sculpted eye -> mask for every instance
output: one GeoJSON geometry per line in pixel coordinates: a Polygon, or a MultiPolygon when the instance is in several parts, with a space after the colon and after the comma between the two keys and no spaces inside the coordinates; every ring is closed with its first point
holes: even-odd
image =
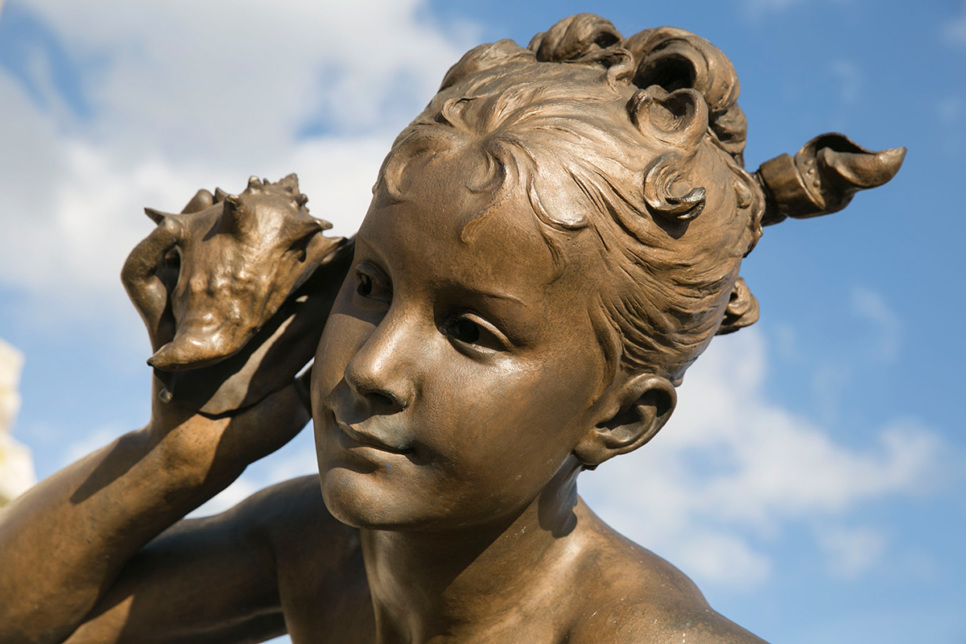
{"type": "Polygon", "coordinates": [[[509,343],[499,331],[492,325],[472,314],[464,313],[450,318],[441,328],[442,333],[447,336],[460,348],[469,348],[475,351],[505,351],[509,349],[509,343]]]}
{"type": "Polygon", "coordinates": [[[392,289],[385,275],[377,267],[364,263],[356,267],[355,273],[356,281],[355,291],[358,296],[366,300],[384,303],[391,303],[392,295],[392,289]]]}
{"type": "Polygon", "coordinates": [[[367,275],[360,273],[358,276],[358,282],[356,290],[356,293],[364,297],[369,297],[372,292],[372,279],[367,275]]]}
{"type": "Polygon", "coordinates": [[[468,319],[463,318],[456,321],[451,327],[450,332],[452,336],[459,341],[474,344],[480,340],[481,334],[481,330],[479,326],[468,319]]]}

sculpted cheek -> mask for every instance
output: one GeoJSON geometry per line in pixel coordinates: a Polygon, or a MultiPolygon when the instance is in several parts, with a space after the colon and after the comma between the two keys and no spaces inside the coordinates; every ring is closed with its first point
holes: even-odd
{"type": "Polygon", "coordinates": [[[346,366],[371,331],[373,325],[343,313],[335,313],[330,316],[316,352],[311,381],[312,405],[315,421],[319,424],[318,412],[325,406],[328,396],[343,378],[346,366]]]}

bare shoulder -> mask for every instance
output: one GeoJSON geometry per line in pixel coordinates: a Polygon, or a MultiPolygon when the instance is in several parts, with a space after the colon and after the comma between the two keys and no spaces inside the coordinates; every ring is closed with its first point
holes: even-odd
{"type": "Polygon", "coordinates": [[[744,644],[763,643],[763,640],[706,606],[702,608],[695,606],[669,606],[638,598],[622,598],[618,603],[602,607],[596,616],[584,620],[573,629],[569,641],[574,643],[607,641],[616,644],[744,644]]]}
{"type": "Polygon", "coordinates": [[[341,523],[330,514],[323,501],[317,475],[287,481],[262,491],[245,502],[250,528],[271,553],[274,560],[280,601],[289,633],[293,641],[353,642],[371,640],[374,636],[374,623],[358,530],[341,523]]]}
{"type": "Polygon", "coordinates": [[[581,502],[577,512],[589,535],[590,547],[582,565],[580,578],[593,580],[585,592],[580,593],[581,605],[574,607],[575,619],[569,637],[569,642],[660,643],[715,644],[759,643],[764,641],[712,609],[696,585],[682,572],[664,559],[624,537],[605,524],[581,502]]]}
{"type": "Polygon", "coordinates": [[[323,501],[317,476],[311,475],[288,480],[265,489],[251,496],[232,511],[239,514],[235,520],[244,526],[249,536],[270,551],[280,573],[287,568],[310,565],[318,571],[319,567],[331,569],[340,565],[359,552],[358,531],[341,523],[330,514],[323,501]]]}
{"type": "Polygon", "coordinates": [[[314,475],[307,475],[282,482],[266,488],[252,495],[230,511],[239,515],[235,518],[244,523],[252,533],[263,539],[274,540],[281,538],[296,526],[301,530],[339,530],[346,527],[331,516],[325,507],[321,494],[318,477],[314,475]]]}
{"type": "MultiPolygon", "coordinates": [[[[280,635],[289,627],[293,571],[323,560],[337,562],[351,560],[352,530],[334,520],[324,509],[316,477],[288,481],[259,492],[222,514],[180,521],[153,540],[128,561],[121,574],[68,641],[79,642],[188,640],[212,642],[247,641],[280,635]],[[292,547],[299,540],[317,545],[316,550],[292,547]]],[[[316,565],[315,592],[343,582],[345,566],[335,564],[327,568],[316,565]]]]}

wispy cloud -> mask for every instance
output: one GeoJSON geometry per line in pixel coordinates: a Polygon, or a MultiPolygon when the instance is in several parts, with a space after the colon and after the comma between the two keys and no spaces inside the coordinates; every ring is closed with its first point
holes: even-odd
{"type": "MultiPolygon", "coordinates": [[[[465,47],[436,23],[422,20],[421,1],[366,0],[329,6],[290,0],[274,3],[270,12],[254,1],[220,5],[175,2],[134,4],[100,0],[83,7],[45,0],[30,4],[30,11],[58,40],[57,47],[77,59],[98,64],[78,67],[76,82],[93,108],[84,118],[72,111],[63,88],[52,81],[51,55],[39,41],[30,47],[29,84],[0,67],[0,101],[4,106],[0,137],[15,154],[0,159],[0,186],[5,198],[0,216],[0,286],[27,296],[30,317],[56,306],[65,322],[78,315],[111,318],[127,306],[117,276],[126,254],[151,228],[140,212],[145,205],[176,211],[200,187],[240,190],[250,173],[275,179],[296,170],[315,214],[334,221],[340,234],[352,234],[365,212],[378,166],[396,131],[418,110],[465,47]],[[112,20],[91,19],[99,15],[114,15],[112,20]]],[[[465,24],[456,32],[465,39],[465,24]]]]}
{"type": "Polygon", "coordinates": [[[886,362],[892,362],[897,358],[901,344],[902,326],[899,316],[888,305],[882,295],[867,288],[855,287],[851,295],[851,303],[853,312],[870,323],[874,331],[874,344],[872,350],[872,355],[877,361],[886,362]]]}
{"type": "Polygon", "coordinates": [[[936,108],[937,112],[942,123],[946,126],[952,126],[958,124],[961,120],[966,109],[966,102],[961,96],[948,96],[938,101],[936,108]]]}
{"type": "Polygon", "coordinates": [[[867,527],[852,528],[837,526],[823,526],[815,531],[815,539],[826,555],[829,573],[834,577],[842,579],[855,579],[869,571],[880,561],[887,549],[887,538],[881,531],[867,527]]]}
{"type": "Polygon", "coordinates": [[[957,154],[962,147],[963,117],[966,112],[966,101],[960,96],[952,95],[940,99],[936,105],[936,111],[940,127],[938,131],[941,138],[941,146],[948,154],[957,154]]]}
{"type": "MultiPolygon", "coordinates": [[[[812,5],[817,4],[816,0],[744,0],[742,4],[747,14],[754,18],[760,18],[770,14],[784,13],[793,8],[802,5],[812,5]]],[[[851,0],[826,0],[826,3],[835,4],[845,4],[851,2],[851,0]]]]}
{"type": "Polygon", "coordinates": [[[861,94],[863,80],[863,76],[859,67],[855,62],[847,60],[837,60],[832,63],[830,68],[831,76],[836,79],[838,86],[838,97],[843,106],[849,107],[855,105],[861,94]]]}
{"type": "Polygon", "coordinates": [[[242,475],[224,490],[188,515],[188,518],[195,518],[219,514],[237,505],[261,489],[265,486],[262,482],[254,479],[254,477],[242,475]]]}
{"type": "Polygon", "coordinates": [[[243,475],[222,492],[191,513],[192,517],[205,516],[222,512],[232,507],[258,491],[272,485],[304,475],[318,475],[318,470],[311,423],[295,439],[279,451],[247,468],[243,475]]]}
{"type": "Polygon", "coordinates": [[[945,21],[940,27],[940,32],[942,37],[945,42],[955,47],[966,47],[966,2],[961,4],[959,14],[952,17],[945,21]]]}
{"type": "Polygon", "coordinates": [[[62,467],[69,465],[90,453],[107,445],[124,433],[126,429],[116,425],[109,424],[94,429],[76,440],[69,442],[65,447],[63,452],[62,467]]]}
{"type": "MultiPolygon", "coordinates": [[[[633,454],[617,458],[582,480],[582,493],[610,524],[639,542],[658,551],[704,582],[732,589],[753,588],[767,581],[772,562],[764,545],[790,529],[806,529],[847,517],[870,501],[921,492],[935,483],[943,444],[935,433],[908,422],[892,422],[864,447],[848,447],[813,422],[770,402],[765,392],[768,359],[763,338],[755,329],[717,340],[692,369],[680,391],[680,406],[669,426],[651,444],[633,454]]],[[[867,562],[855,553],[862,538],[871,543],[871,533],[838,528],[817,545],[826,553],[830,569],[841,575],[861,575],[885,548],[869,548],[867,562]]]]}

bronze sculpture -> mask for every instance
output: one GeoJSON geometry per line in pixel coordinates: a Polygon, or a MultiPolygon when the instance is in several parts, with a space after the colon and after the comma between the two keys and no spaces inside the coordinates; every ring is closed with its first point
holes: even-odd
{"type": "MultiPolygon", "coordinates": [[[[575,494],[578,473],[647,443],[673,413],[676,383],[712,338],[754,322],[758,307],[737,271],[767,223],[839,210],[856,190],[885,183],[900,168],[902,150],[869,153],[839,135],[825,135],[749,174],[742,168],[745,127],[734,69],[715,47],[682,29],[656,28],[625,39],[605,20],[584,14],[560,22],[524,49],[506,41],[474,49],[452,68],[426,110],[398,137],[382,168],[367,219],[353,244],[324,241],[290,178],[275,186],[288,194],[269,218],[298,234],[245,234],[257,205],[222,194],[199,193],[185,210],[185,225],[155,213],[159,227],[130,257],[123,277],[152,335],[156,378],[151,423],[59,473],[5,511],[0,522],[0,595],[12,598],[0,621],[3,641],[145,641],[149,636],[214,641],[258,640],[288,629],[296,641],[660,641],[755,641],[754,637],[711,610],[689,580],[660,558],[625,540],[597,519],[575,494]],[[178,519],[237,477],[247,464],[283,444],[307,422],[304,385],[292,378],[306,358],[300,350],[275,350],[289,340],[301,348],[312,328],[322,334],[309,387],[322,480],[299,479],[262,492],[224,516],[188,521],[178,519]],[[293,262],[278,280],[235,284],[244,307],[219,299],[217,245],[260,275],[284,260],[293,262]],[[216,335],[233,307],[232,332],[216,335]]],[[[254,180],[248,196],[266,185],[254,180]]]]}

